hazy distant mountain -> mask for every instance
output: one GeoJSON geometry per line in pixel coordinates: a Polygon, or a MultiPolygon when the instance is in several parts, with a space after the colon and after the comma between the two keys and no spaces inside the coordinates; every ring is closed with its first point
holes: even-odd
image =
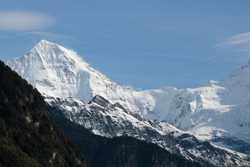
{"type": "MultiPolygon", "coordinates": [[[[9,61],[7,64],[40,91],[46,99],[47,103],[53,106],[60,108],[69,119],[78,123],[91,130],[93,133],[109,137],[127,135],[137,138],[155,143],[173,152],[178,152],[188,159],[201,159],[205,161],[212,161],[223,164],[244,164],[244,154],[234,155],[228,152],[213,160],[200,153],[204,150],[196,152],[200,146],[188,149],[180,144],[183,140],[192,142],[197,139],[191,140],[193,134],[199,139],[212,141],[218,145],[225,146],[230,149],[246,153],[250,150],[250,123],[249,93],[250,85],[250,66],[249,64],[234,73],[227,78],[218,82],[212,80],[199,88],[193,89],[178,90],[175,88],[163,87],[153,90],[148,90],[137,92],[126,86],[120,86],[113,82],[107,77],[94,69],[80,58],[76,53],[48,41],[41,40],[26,56],[9,61]],[[175,139],[180,135],[188,135],[188,138],[182,138],[177,145],[173,146],[161,137],[165,135],[171,135],[175,139]],[[231,160],[225,157],[227,153],[229,157],[234,157],[231,160]],[[150,121],[155,119],[160,121],[150,121]],[[95,100],[99,101],[97,104],[95,100]]],[[[214,153],[210,153],[212,157],[216,157],[214,153]]]]}

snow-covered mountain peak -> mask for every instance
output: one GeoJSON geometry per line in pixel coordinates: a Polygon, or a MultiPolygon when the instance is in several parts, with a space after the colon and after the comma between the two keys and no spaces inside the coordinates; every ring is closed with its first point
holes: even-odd
{"type": "Polygon", "coordinates": [[[62,50],[58,47],[60,46],[54,43],[50,42],[49,42],[45,40],[41,40],[37,45],[33,47],[27,55],[28,56],[33,55],[38,56],[43,59],[52,59],[56,57],[57,56],[56,54],[62,54],[62,50]],[[55,53],[55,54],[51,54],[54,53],[55,53]]]}
{"type": "MultiPolygon", "coordinates": [[[[76,52],[67,49],[54,43],[42,40],[24,56],[18,59],[15,59],[7,63],[12,69],[16,71],[24,78],[35,87],[43,94],[47,96],[58,97],[76,97],[80,87],[88,90],[90,86],[88,82],[84,83],[81,83],[81,80],[87,81],[90,77],[91,73],[95,73],[95,72],[90,65],[83,61],[83,59],[76,54],[76,52]]],[[[86,91],[86,95],[81,97],[82,100],[91,99],[90,95],[86,91]]]]}
{"type": "Polygon", "coordinates": [[[160,86],[156,88],[159,90],[160,90],[168,92],[172,92],[175,91],[173,92],[178,91],[178,89],[174,87],[166,87],[163,85],[160,86]]]}
{"type": "Polygon", "coordinates": [[[67,62],[73,63],[76,65],[80,63],[78,62],[84,62],[82,58],[81,57],[77,55],[77,53],[71,50],[65,48],[59,45],[45,40],[41,40],[35,47],[33,47],[27,55],[28,56],[34,56],[34,55],[42,59],[43,62],[44,60],[44,63],[59,63],[64,62],[64,64],[67,64],[67,62]]]}
{"type": "Polygon", "coordinates": [[[7,63],[13,70],[17,72],[31,84],[39,90],[44,96],[49,97],[59,97],[61,98],[74,97],[82,100],[83,102],[88,103],[94,96],[99,95],[107,99],[112,103],[120,102],[120,104],[130,111],[138,112],[139,108],[135,104],[134,95],[133,97],[134,92],[132,89],[125,86],[120,86],[113,82],[106,76],[99,72],[95,70],[87,63],[73,51],[51,42],[45,41],[47,40],[42,40],[24,56],[20,58],[11,60],[7,63]]]}
{"type": "MultiPolygon", "coordinates": [[[[210,81],[206,83],[201,87],[193,89],[183,89],[179,90],[175,88],[162,86],[157,89],[141,91],[137,92],[125,86],[120,86],[113,82],[107,77],[94,69],[73,51],[67,49],[59,45],[43,40],[42,40],[26,55],[20,58],[11,60],[7,64],[41,92],[47,99],[49,103],[48,97],[65,99],[70,97],[74,97],[72,101],[78,98],[77,104],[88,103],[95,97],[90,105],[96,106],[109,103],[113,104],[122,110],[126,110],[128,114],[137,115],[143,118],[151,120],[155,119],[167,121],[176,127],[189,132],[202,139],[207,140],[211,140],[218,137],[231,136],[234,138],[243,140],[249,143],[250,117],[250,64],[247,65],[236,71],[226,78],[220,81],[210,81]]],[[[74,113],[80,113],[81,109],[78,107],[83,105],[75,105],[74,113]]]]}
{"type": "Polygon", "coordinates": [[[202,85],[204,86],[201,87],[210,87],[215,85],[219,82],[217,81],[215,81],[211,80],[209,81],[202,85]]]}
{"type": "Polygon", "coordinates": [[[43,46],[47,47],[46,46],[48,47],[52,45],[57,45],[57,44],[50,42],[46,40],[42,39],[35,47],[43,46]]]}
{"type": "Polygon", "coordinates": [[[234,90],[236,91],[235,93],[241,95],[239,94],[244,94],[244,92],[246,93],[250,91],[250,64],[247,64],[231,74],[230,76],[224,79],[223,79],[216,84],[219,86],[220,86],[224,87],[229,90],[234,91],[234,90]],[[236,93],[237,91],[238,91],[238,93],[236,93]]]}

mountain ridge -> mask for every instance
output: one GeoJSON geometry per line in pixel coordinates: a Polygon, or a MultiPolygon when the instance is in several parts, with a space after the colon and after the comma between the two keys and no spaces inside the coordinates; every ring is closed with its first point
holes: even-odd
{"type": "MultiPolygon", "coordinates": [[[[31,63],[28,68],[25,62],[33,62],[32,56],[37,52],[31,52],[22,58],[12,60],[7,63],[13,70],[17,71],[20,75],[26,79],[44,95],[48,103],[59,98],[65,99],[70,97],[78,102],[82,100],[86,105],[94,96],[99,95],[113,104],[120,104],[126,110],[129,115],[137,116],[142,119],[151,120],[167,121],[172,125],[195,136],[200,140],[211,141],[220,146],[226,147],[235,151],[246,153],[250,152],[250,147],[242,147],[241,144],[231,145],[228,139],[235,141],[241,140],[245,146],[249,146],[250,140],[250,125],[247,123],[250,122],[250,107],[249,95],[250,71],[249,64],[236,71],[226,78],[220,81],[210,81],[201,87],[192,89],[183,89],[179,90],[175,88],[161,86],[157,89],[153,90],[135,91],[128,87],[124,86],[120,86],[113,82],[106,76],[95,70],[87,63],[83,61],[67,61],[72,57],[67,54],[76,54],[75,52],[69,51],[65,48],[59,47],[62,51],[55,50],[49,47],[44,47],[42,52],[43,56],[51,56],[66,57],[61,66],[55,63],[48,69],[41,67],[41,61],[37,63],[31,63]],[[53,77],[36,74],[44,73],[44,69],[50,74],[52,73],[53,77]],[[35,80],[32,80],[26,75],[38,75],[35,80]]],[[[81,108],[73,107],[69,107],[65,114],[70,119],[82,113],[81,108]]],[[[97,134],[104,133],[99,131],[92,131],[97,134]]]]}
{"type": "Polygon", "coordinates": [[[89,64],[85,62],[73,51],[67,49],[56,44],[43,40],[42,40],[26,55],[20,59],[14,59],[6,63],[13,68],[12,69],[16,71],[31,84],[38,88],[41,93],[51,96],[58,97],[75,97],[80,99],[87,103],[96,95],[100,95],[107,98],[110,97],[116,99],[117,97],[124,99],[123,95],[119,95],[119,93],[133,91],[128,87],[122,87],[111,81],[108,77],[93,69],[89,64]],[[36,57],[41,57],[45,59],[39,61],[36,57]],[[109,92],[107,95],[107,90],[109,92]],[[31,72],[35,71],[35,73],[31,72]]]}
{"type": "Polygon", "coordinates": [[[175,154],[171,154],[167,151],[159,147],[155,144],[149,143],[145,141],[137,140],[131,137],[125,136],[116,137],[112,138],[106,138],[92,133],[88,130],[74,122],[71,121],[66,118],[62,111],[55,107],[48,106],[48,110],[53,119],[55,120],[59,128],[73,140],[82,152],[86,157],[87,161],[87,165],[92,167],[97,166],[112,166],[116,167],[120,166],[124,167],[126,166],[130,167],[141,166],[173,166],[175,163],[175,166],[184,166],[186,162],[186,166],[202,166],[197,163],[185,160],[181,157],[175,154]]]}
{"type": "Polygon", "coordinates": [[[127,112],[119,106],[112,104],[107,100],[99,96],[94,98],[89,104],[85,104],[72,99],[56,99],[50,98],[46,100],[48,106],[54,108],[63,113],[66,118],[88,129],[94,134],[110,138],[124,136],[128,136],[145,141],[156,144],[172,153],[180,155],[189,160],[198,162],[206,166],[250,166],[246,156],[226,149],[214,147],[209,141],[201,141],[192,135],[178,129],[165,121],[151,120],[142,119],[139,115],[134,115],[127,112]],[[71,112],[76,110],[75,109],[79,110],[76,112],[71,112]]]}

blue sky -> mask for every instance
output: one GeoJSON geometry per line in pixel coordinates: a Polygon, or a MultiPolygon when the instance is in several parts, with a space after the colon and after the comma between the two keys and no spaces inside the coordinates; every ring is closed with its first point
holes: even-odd
{"type": "Polygon", "coordinates": [[[67,0],[57,1],[50,0],[36,1],[27,0],[21,1],[6,1],[0,0],[1,4],[0,11],[0,59],[4,61],[23,56],[42,39],[57,43],[78,53],[85,61],[120,85],[129,85],[138,90],[153,89],[161,85],[175,87],[179,89],[200,87],[209,80],[219,80],[226,77],[232,72],[247,64],[250,58],[250,0],[211,0],[207,1],[193,0],[186,1],[160,0],[155,1],[149,0],[94,0],[90,1],[82,0],[71,1],[67,0]]]}

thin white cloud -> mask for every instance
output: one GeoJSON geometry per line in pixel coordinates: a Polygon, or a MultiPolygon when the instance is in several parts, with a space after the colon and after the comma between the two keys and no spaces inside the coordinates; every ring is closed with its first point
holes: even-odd
{"type": "Polygon", "coordinates": [[[221,43],[211,47],[208,49],[216,49],[215,51],[219,53],[219,54],[212,56],[202,60],[203,61],[207,61],[213,59],[215,59],[221,56],[226,57],[231,59],[236,57],[240,57],[246,59],[246,58],[248,59],[249,58],[250,48],[250,32],[246,32],[246,33],[239,34],[226,39],[221,43]]]}
{"type": "Polygon", "coordinates": [[[214,55],[216,56],[212,56],[208,58],[204,59],[203,60],[203,61],[207,61],[221,56],[223,55],[214,55]]]}
{"type": "Polygon", "coordinates": [[[55,19],[47,15],[35,12],[29,12],[11,11],[0,11],[0,31],[27,31],[44,28],[51,26],[55,23],[55,19]]]}
{"type": "Polygon", "coordinates": [[[33,31],[31,32],[27,32],[18,34],[11,37],[11,38],[15,38],[20,36],[33,35],[41,36],[42,38],[47,39],[53,40],[57,39],[61,39],[70,38],[69,36],[59,34],[47,32],[39,31],[33,31]]]}
{"type": "Polygon", "coordinates": [[[225,40],[225,41],[220,44],[213,46],[216,47],[227,47],[239,44],[250,42],[250,32],[246,32],[248,33],[243,33],[229,38],[225,40]]]}

